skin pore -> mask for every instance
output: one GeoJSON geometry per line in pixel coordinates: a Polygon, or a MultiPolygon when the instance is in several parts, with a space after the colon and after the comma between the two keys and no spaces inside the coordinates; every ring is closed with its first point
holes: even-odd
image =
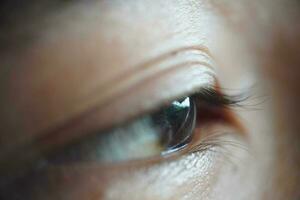
{"type": "MultiPolygon", "coordinates": [[[[277,15],[273,13],[286,13],[293,10],[287,5],[281,5],[280,1],[254,1],[162,0],[100,1],[76,2],[49,11],[46,4],[40,8],[46,12],[38,19],[34,16],[34,25],[28,29],[34,39],[3,54],[0,83],[1,87],[1,139],[0,156],[1,163],[10,163],[20,157],[40,153],[36,149],[21,153],[22,146],[43,137],[46,145],[63,144],[66,140],[83,137],[91,131],[101,131],[137,117],[184,95],[190,95],[200,88],[218,84],[225,92],[235,94],[242,92],[253,96],[244,103],[246,108],[233,108],[233,113],[239,120],[245,131],[245,138],[235,125],[218,123],[199,128],[195,131],[211,136],[215,132],[225,132],[229,134],[218,137],[219,145],[210,150],[176,156],[170,159],[135,162],[111,166],[102,166],[96,163],[82,163],[48,166],[29,180],[22,181],[2,194],[10,196],[13,190],[26,199],[192,199],[299,199],[299,141],[297,117],[299,93],[297,89],[300,46],[296,42],[299,37],[299,28],[292,26],[293,22],[287,14],[277,15]]],[[[20,198],[17,193],[14,198],[20,198]]]]}

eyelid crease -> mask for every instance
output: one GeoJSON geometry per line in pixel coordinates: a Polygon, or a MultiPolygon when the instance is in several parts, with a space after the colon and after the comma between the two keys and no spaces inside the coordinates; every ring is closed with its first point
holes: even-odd
{"type": "Polygon", "coordinates": [[[200,45],[196,45],[192,46],[189,46],[178,48],[162,54],[156,57],[152,58],[145,62],[137,65],[138,66],[133,67],[129,70],[125,72],[120,74],[112,80],[106,83],[102,86],[96,89],[103,91],[113,83],[116,82],[121,82],[124,78],[132,76],[132,77],[136,76],[142,71],[158,64],[169,59],[174,58],[174,56],[178,56],[178,55],[191,52],[192,53],[196,53],[206,58],[206,62],[208,60],[212,61],[213,57],[208,48],[204,46],[200,45]]]}

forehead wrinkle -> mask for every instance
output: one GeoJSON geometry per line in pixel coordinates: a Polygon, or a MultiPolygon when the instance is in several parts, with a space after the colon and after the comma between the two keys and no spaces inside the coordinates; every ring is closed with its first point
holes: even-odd
{"type": "Polygon", "coordinates": [[[110,86],[118,84],[126,84],[126,82],[130,82],[130,80],[135,80],[138,76],[142,77],[152,71],[157,71],[164,70],[164,67],[160,67],[164,62],[168,63],[168,61],[174,61],[175,63],[184,62],[187,64],[194,62],[199,62],[198,64],[204,65],[209,68],[213,68],[212,60],[213,56],[210,53],[207,47],[199,45],[197,46],[190,46],[178,48],[173,49],[165,53],[160,54],[156,57],[134,67],[128,69],[128,70],[118,74],[110,80],[102,84],[94,89],[88,96],[95,94],[97,94],[97,91],[102,91],[102,94],[105,94],[106,90],[111,90],[110,86]],[[186,56],[186,59],[179,59],[176,57],[182,56],[180,55],[186,56]],[[191,58],[188,58],[189,54],[195,56],[191,58]]]}

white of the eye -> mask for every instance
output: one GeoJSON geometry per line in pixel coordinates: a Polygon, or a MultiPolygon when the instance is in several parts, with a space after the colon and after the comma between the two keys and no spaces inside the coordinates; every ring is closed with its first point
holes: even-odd
{"type": "Polygon", "coordinates": [[[98,147],[97,152],[97,157],[103,161],[109,162],[116,161],[129,160],[143,158],[153,156],[159,154],[162,150],[160,142],[160,137],[150,117],[145,117],[145,118],[138,120],[127,127],[118,128],[109,133],[111,136],[103,140],[102,139],[98,147]]]}

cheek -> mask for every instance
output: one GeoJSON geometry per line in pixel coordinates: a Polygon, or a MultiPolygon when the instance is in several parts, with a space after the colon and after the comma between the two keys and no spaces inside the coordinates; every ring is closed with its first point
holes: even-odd
{"type": "Polygon", "coordinates": [[[210,150],[212,151],[199,152],[183,156],[176,160],[168,161],[157,164],[138,166],[120,167],[105,169],[96,164],[90,164],[87,166],[74,164],[63,167],[49,167],[36,176],[28,178],[20,184],[25,186],[20,188],[14,187],[14,189],[26,199],[53,199],[76,200],[89,199],[134,200],[138,200],[143,199],[147,200],[162,199],[208,199],[210,193],[222,167],[224,160],[218,150],[210,150]],[[26,194],[21,192],[26,190],[26,194]]]}
{"type": "Polygon", "coordinates": [[[161,199],[194,199],[194,197],[205,199],[209,196],[210,189],[220,168],[220,160],[216,152],[211,151],[195,153],[183,157],[177,160],[133,171],[124,172],[109,183],[103,196],[104,199],[161,199]]]}

